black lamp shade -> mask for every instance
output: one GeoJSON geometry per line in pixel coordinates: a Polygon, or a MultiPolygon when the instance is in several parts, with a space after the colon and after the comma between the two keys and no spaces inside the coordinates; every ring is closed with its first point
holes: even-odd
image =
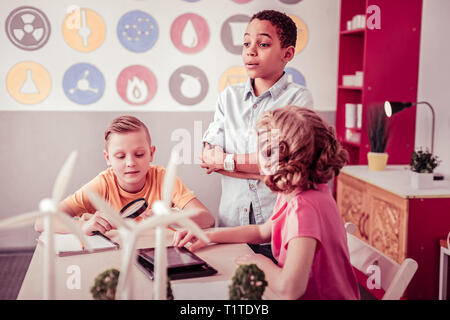
{"type": "Polygon", "coordinates": [[[410,102],[403,103],[401,102],[385,101],[384,107],[385,109],[385,114],[389,117],[390,117],[394,114],[399,112],[404,109],[407,108],[411,107],[413,104],[410,102]]]}

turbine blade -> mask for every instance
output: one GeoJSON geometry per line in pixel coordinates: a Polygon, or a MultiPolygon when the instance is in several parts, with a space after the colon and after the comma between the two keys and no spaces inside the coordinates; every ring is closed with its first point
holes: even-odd
{"type": "Polygon", "coordinates": [[[87,237],[83,232],[81,229],[73,220],[69,215],[63,212],[57,211],[56,213],[59,218],[61,218],[61,219],[71,232],[72,233],[77,236],[84,246],[86,250],[91,251],[92,251],[92,248],[87,237]]]}
{"type": "Polygon", "coordinates": [[[176,174],[176,168],[178,161],[178,155],[176,151],[172,150],[170,158],[168,165],[166,169],[165,175],[162,188],[162,201],[167,205],[165,206],[171,208],[171,202],[173,191],[173,187],[175,182],[176,174]]]}
{"type": "Polygon", "coordinates": [[[27,213],[5,219],[0,221],[0,229],[10,229],[23,227],[34,223],[36,219],[37,219],[51,213],[49,212],[36,211],[28,213],[27,213]]]}
{"type": "Polygon", "coordinates": [[[192,209],[194,210],[189,209],[176,214],[159,214],[161,215],[156,214],[153,216],[148,218],[141,222],[137,223],[136,229],[137,233],[139,233],[145,230],[154,228],[160,226],[167,226],[180,221],[184,219],[188,219],[197,213],[200,210],[192,209]]]}
{"type": "Polygon", "coordinates": [[[183,227],[189,230],[199,239],[200,239],[206,243],[209,243],[210,241],[209,239],[203,230],[194,222],[188,218],[184,218],[178,221],[178,223],[183,227]]]}
{"type": "Polygon", "coordinates": [[[77,151],[72,151],[62,167],[55,181],[52,194],[52,199],[57,206],[62,199],[66,191],[67,186],[73,170],[77,156],[77,151]]]}
{"type": "Polygon", "coordinates": [[[136,233],[138,234],[143,231],[149,229],[156,228],[157,226],[168,225],[166,217],[168,216],[166,215],[155,215],[153,216],[148,218],[143,221],[139,222],[136,226],[136,233]]]}
{"type": "Polygon", "coordinates": [[[117,227],[121,227],[130,230],[130,226],[124,220],[117,211],[113,208],[103,199],[95,192],[91,190],[87,190],[87,194],[92,203],[97,209],[99,211],[100,211],[105,214],[108,219],[110,223],[114,224],[117,227]]]}

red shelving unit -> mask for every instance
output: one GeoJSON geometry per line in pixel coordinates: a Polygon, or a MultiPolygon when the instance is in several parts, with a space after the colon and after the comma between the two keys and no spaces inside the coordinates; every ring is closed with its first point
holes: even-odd
{"type": "MultiPolygon", "coordinates": [[[[367,132],[367,116],[369,108],[375,104],[383,104],[384,100],[401,101],[416,101],[417,95],[422,0],[341,0],[341,8],[339,44],[336,121],[336,129],[339,140],[348,151],[350,156],[350,164],[367,164],[367,154],[370,150],[367,132]],[[361,129],[352,129],[352,132],[360,132],[360,141],[346,141],[345,112],[345,103],[362,104],[362,116],[361,129]],[[372,5],[377,5],[380,9],[381,28],[371,30],[366,25],[364,29],[347,30],[347,21],[359,14],[366,14],[366,20],[374,13],[367,13],[367,8],[372,5]],[[363,71],[363,86],[343,86],[343,75],[353,75],[357,71],[363,71]]],[[[388,164],[395,164],[409,163],[411,153],[414,149],[416,110],[414,106],[393,116],[392,121],[390,138],[386,151],[389,155],[388,164]]]]}

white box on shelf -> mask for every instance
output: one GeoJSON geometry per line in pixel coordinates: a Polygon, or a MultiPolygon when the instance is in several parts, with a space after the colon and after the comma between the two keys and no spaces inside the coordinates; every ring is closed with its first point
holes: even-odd
{"type": "Polygon", "coordinates": [[[352,22],[353,21],[349,20],[348,19],[346,27],[348,31],[352,30],[352,22]]]}
{"type": "Polygon", "coordinates": [[[363,72],[361,71],[357,71],[356,73],[355,71],[354,81],[354,85],[360,87],[362,87],[363,83],[363,72]]]}
{"type": "Polygon", "coordinates": [[[343,85],[346,86],[354,86],[354,75],[343,75],[343,85]]]}
{"type": "Polygon", "coordinates": [[[357,129],[361,129],[362,127],[362,104],[356,104],[356,122],[356,127],[357,129]]]}
{"type": "Polygon", "coordinates": [[[348,128],[355,128],[357,120],[356,121],[357,114],[357,110],[356,112],[357,107],[356,104],[348,103],[346,103],[345,106],[345,127],[348,128]]]}

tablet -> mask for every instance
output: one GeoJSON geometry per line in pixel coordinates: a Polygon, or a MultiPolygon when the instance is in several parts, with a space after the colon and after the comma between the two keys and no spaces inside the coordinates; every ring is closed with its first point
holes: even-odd
{"type": "MultiPolygon", "coordinates": [[[[175,247],[167,247],[167,268],[186,268],[197,267],[207,263],[184,247],[175,247]]],[[[155,248],[147,248],[145,249],[139,249],[138,254],[152,264],[154,264],[154,259],[155,248]]]]}
{"type": "MultiPolygon", "coordinates": [[[[173,280],[209,276],[217,273],[217,271],[196,255],[184,247],[167,247],[167,260],[168,264],[167,267],[168,275],[172,281],[173,280]]],[[[150,279],[154,279],[154,263],[155,259],[154,254],[154,248],[147,248],[143,249],[138,249],[138,255],[137,264],[144,273],[148,275],[150,279]]]]}

